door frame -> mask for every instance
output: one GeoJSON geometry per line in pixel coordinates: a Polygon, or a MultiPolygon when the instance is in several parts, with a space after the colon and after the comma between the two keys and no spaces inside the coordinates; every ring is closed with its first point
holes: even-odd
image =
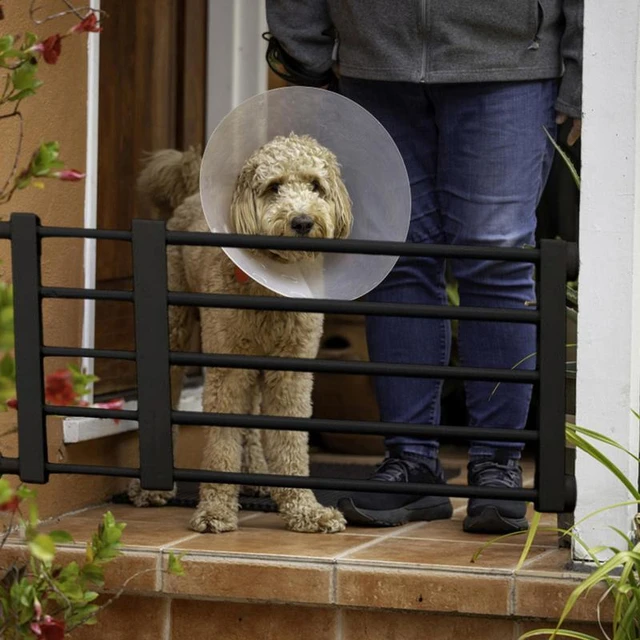
{"type": "MultiPolygon", "coordinates": [[[[268,76],[265,60],[266,44],[261,35],[267,30],[265,0],[208,0],[207,41],[206,135],[207,139],[224,116],[241,102],[267,89],[268,76]]],[[[97,227],[100,57],[100,34],[90,34],[87,53],[88,63],[87,136],[84,226],[89,229],[97,227]]],[[[135,423],[116,424],[112,421],[87,418],[64,419],[64,443],[80,442],[136,429],[135,423]]],[[[96,286],[97,249],[95,239],[85,239],[84,244],[84,287],[91,290],[96,286]]],[[[95,300],[85,300],[83,309],[82,348],[95,348],[95,300]]],[[[94,359],[83,357],[81,366],[88,373],[94,373],[94,359]]],[[[192,404],[194,391],[189,389],[182,401],[192,404]]],[[[85,398],[89,403],[94,401],[93,386],[85,398]]],[[[90,5],[93,9],[100,9],[100,0],[91,0],[90,5]]]]}

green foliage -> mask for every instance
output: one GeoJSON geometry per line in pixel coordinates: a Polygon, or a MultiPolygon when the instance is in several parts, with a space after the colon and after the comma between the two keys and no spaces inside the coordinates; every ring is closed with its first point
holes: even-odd
{"type": "MultiPolygon", "coordinates": [[[[121,538],[126,525],[117,521],[111,512],[107,512],[86,547],[84,562],[73,561],[63,565],[56,562],[57,544],[73,544],[73,538],[68,532],[60,530],[44,533],[39,530],[38,512],[34,492],[22,486],[14,491],[6,479],[0,477],[0,510],[12,514],[12,524],[17,517],[24,531],[29,555],[28,560],[13,563],[0,574],[0,637],[4,640],[14,640],[31,638],[56,639],[80,626],[95,624],[100,611],[121,595],[123,589],[105,605],[99,607],[95,602],[105,582],[104,567],[121,555],[121,538]],[[28,508],[27,519],[22,518],[21,513],[24,506],[28,508]]],[[[177,575],[185,574],[179,558],[169,554],[168,572],[177,575]]],[[[5,534],[0,544],[0,549],[7,539],[5,534]]],[[[134,574],[130,580],[141,574],[134,574]]]]}
{"type": "Polygon", "coordinates": [[[595,566],[595,570],[575,588],[568,598],[556,627],[552,629],[537,629],[522,635],[519,640],[542,636],[551,640],[555,638],[574,638],[578,640],[599,640],[593,636],[564,628],[566,621],[579,599],[587,594],[597,585],[604,585],[606,589],[594,612],[594,618],[601,622],[600,609],[605,599],[613,602],[613,636],[605,635],[610,640],[637,640],[640,636],[640,517],[636,519],[635,539],[617,529],[612,528],[620,537],[622,546],[606,546],[591,548],[575,533],[582,522],[604,511],[623,506],[640,505],[640,493],[636,485],[628,479],[624,473],[592,440],[623,452],[639,463],[638,457],[618,443],[604,435],[568,422],[566,426],[566,439],[596,460],[622,483],[633,499],[627,502],[608,506],[587,516],[567,530],[540,527],[540,514],[536,512],[528,532],[518,532],[491,540],[483,545],[472,557],[473,563],[486,548],[505,538],[526,533],[526,541],[516,571],[520,569],[526,560],[537,533],[542,530],[556,531],[573,539],[574,543],[582,547],[595,566]]]}

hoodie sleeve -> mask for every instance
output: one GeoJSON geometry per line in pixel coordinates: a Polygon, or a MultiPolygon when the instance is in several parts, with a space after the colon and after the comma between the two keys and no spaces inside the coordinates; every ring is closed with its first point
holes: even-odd
{"type": "Polygon", "coordinates": [[[331,68],[334,43],[334,30],[331,20],[326,0],[266,0],[267,23],[271,33],[287,53],[309,71],[321,73],[331,68]]]}
{"type": "Polygon", "coordinates": [[[580,118],[582,114],[582,72],[583,50],[583,0],[563,0],[563,10],[565,18],[565,29],[561,44],[561,53],[563,58],[565,69],[560,85],[558,98],[556,104],[557,110],[575,118],[580,118]]]}

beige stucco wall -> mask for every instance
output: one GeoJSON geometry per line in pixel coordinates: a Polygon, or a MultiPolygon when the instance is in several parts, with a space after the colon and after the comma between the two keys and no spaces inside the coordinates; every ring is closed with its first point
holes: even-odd
{"type": "MultiPolygon", "coordinates": [[[[25,123],[25,134],[20,167],[27,163],[30,153],[41,141],[56,140],[61,143],[61,157],[68,167],[84,170],[86,149],[87,61],[87,36],[81,35],[64,39],[62,53],[56,65],[40,64],[39,76],[44,82],[37,95],[25,101],[21,108],[25,123]]],[[[7,219],[12,211],[36,212],[44,225],[83,226],[85,183],[64,183],[49,179],[44,190],[32,188],[17,192],[9,204],[0,206],[0,217],[7,219]]],[[[53,462],[117,465],[134,465],[137,451],[137,438],[131,436],[113,437],[67,447],[62,444],[60,420],[53,419],[49,427],[49,459],[53,462]]],[[[112,493],[122,482],[102,478],[54,476],[47,486],[38,488],[43,516],[51,516],[99,502],[112,493]]],[[[43,245],[43,280],[44,284],[83,287],[83,245],[81,240],[48,240],[43,245]]],[[[43,312],[45,340],[50,345],[79,346],[81,342],[82,318],[82,303],[78,301],[46,301],[43,312]]],[[[5,19],[0,22],[0,35],[24,33],[27,29],[43,36],[65,31],[76,21],[72,18],[63,18],[36,27],[28,17],[28,2],[5,3],[5,19]]],[[[17,141],[15,126],[0,121],[0,184],[4,183],[12,165],[17,141]]],[[[0,277],[11,278],[8,243],[0,240],[0,277]]],[[[0,449],[5,456],[16,456],[17,444],[14,435],[0,436],[0,449]]],[[[0,435],[15,425],[15,412],[0,413],[0,435]]],[[[38,4],[59,12],[62,3],[49,0],[38,4]]],[[[65,363],[58,361],[46,361],[46,369],[50,371],[65,363]]]]}

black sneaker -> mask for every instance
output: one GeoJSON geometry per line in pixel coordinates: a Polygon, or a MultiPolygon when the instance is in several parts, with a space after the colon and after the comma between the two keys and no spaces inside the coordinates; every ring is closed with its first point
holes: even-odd
{"type": "MultiPolygon", "coordinates": [[[[397,526],[412,521],[427,521],[451,518],[453,510],[449,497],[419,496],[412,494],[398,494],[370,492],[357,492],[348,497],[340,498],[337,506],[350,524],[374,526],[397,526]]],[[[370,479],[383,482],[406,482],[440,484],[446,484],[444,473],[438,460],[403,454],[402,457],[390,457],[385,459],[370,479]]]]}
{"type": "MultiPolygon", "coordinates": [[[[519,531],[527,530],[529,525],[526,516],[526,502],[499,499],[471,498],[468,503],[467,516],[463,523],[463,531],[473,533],[504,534],[519,531]]],[[[522,488],[522,471],[517,460],[496,458],[482,458],[468,463],[468,484],[474,486],[508,488],[522,488]]]]}

